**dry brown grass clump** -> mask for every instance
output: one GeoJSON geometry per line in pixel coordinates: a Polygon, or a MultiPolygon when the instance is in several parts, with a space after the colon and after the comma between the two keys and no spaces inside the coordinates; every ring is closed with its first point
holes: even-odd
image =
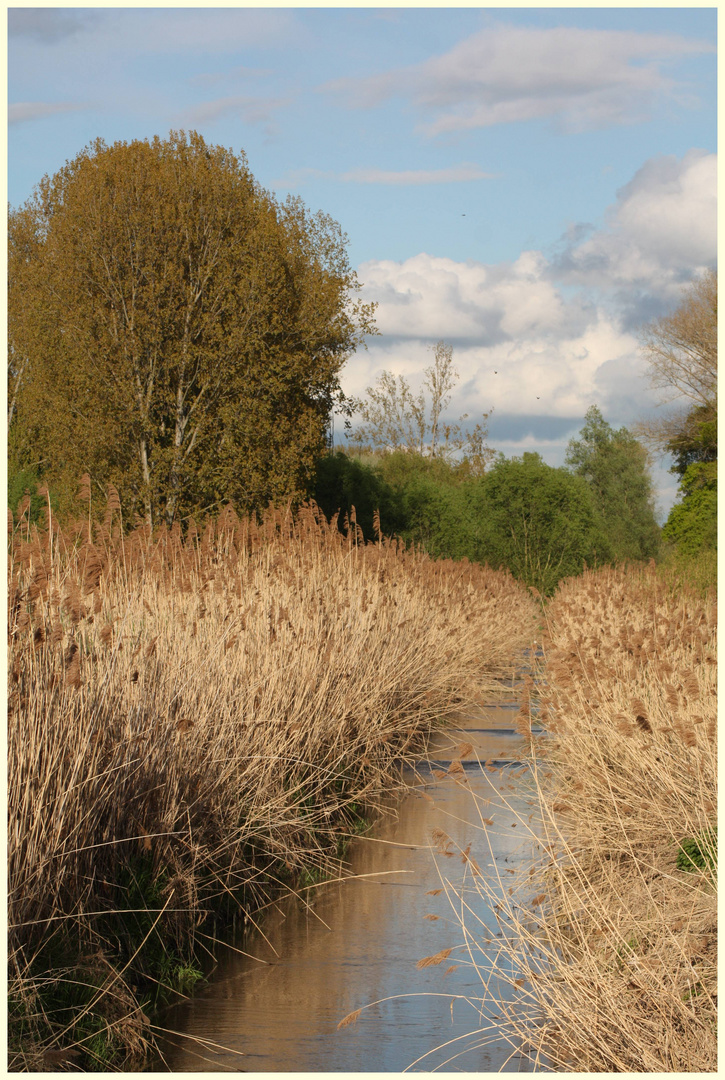
{"type": "Polygon", "coordinates": [[[142,933],[155,934],[158,925],[183,957],[207,938],[203,915],[226,904],[250,916],[283,878],[289,888],[301,867],[340,871],[339,836],[350,831],[354,808],[372,804],[398,782],[397,761],[413,751],[420,737],[511,665],[511,657],[533,630],[534,604],[509,576],[466,563],[436,562],[387,540],[365,546],[354,521],[344,538],[310,505],[296,514],[270,509],[258,523],[227,510],[200,533],[192,523],[184,540],[179,529],[122,533],[117,495],[111,490],[104,523],[87,518],[68,528],[29,529],[24,517],[9,526],[9,903],[11,996],[16,1034],[13,1068],[73,1067],[68,1046],[80,1040],[92,1057],[100,1034],[123,1033],[126,1066],[142,1057],[148,1026],[134,991],[134,974],[144,954],[140,932],[121,967],[107,927],[112,916],[134,904],[151,908],[142,933]],[[45,988],[64,971],[46,968],[56,948],[66,957],[77,960],[70,978],[95,986],[84,1012],[96,1018],[94,1032],[82,1037],[72,1007],[64,1018],[47,1015],[45,988]]]}
{"type": "Polygon", "coordinates": [[[480,894],[501,906],[504,934],[497,965],[514,989],[514,1003],[500,1005],[505,1031],[562,1070],[601,1072],[688,1072],[717,1070],[716,1017],[716,611],[714,598],[666,585],[653,568],[633,568],[592,571],[562,584],[548,608],[542,717],[551,736],[532,740],[540,817],[530,827],[542,857],[512,890],[475,879],[480,894]],[[690,862],[682,850],[696,853],[690,862]]]}

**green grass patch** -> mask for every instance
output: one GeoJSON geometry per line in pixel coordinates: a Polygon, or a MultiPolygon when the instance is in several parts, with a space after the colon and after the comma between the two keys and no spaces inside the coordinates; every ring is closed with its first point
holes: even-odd
{"type": "Polygon", "coordinates": [[[709,870],[714,876],[717,869],[717,826],[713,826],[697,836],[686,838],[680,842],[676,863],[678,869],[690,872],[705,871],[709,870]]]}

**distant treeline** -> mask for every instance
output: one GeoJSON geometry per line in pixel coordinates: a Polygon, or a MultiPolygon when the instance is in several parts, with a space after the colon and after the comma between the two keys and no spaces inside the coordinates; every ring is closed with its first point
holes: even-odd
{"type": "Polygon", "coordinates": [[[654,516],[652,488],[644,449],[626,429],[612,430],[596,407],[590,409],[579,439],[569,443],[566,467],[549,467],[536,452],[509,460],[500,454],[484,474],[470,474],[465,461],[457,463],[400,450],[390,453],[337,451],[318,462],[314,498],[329,517],[339,510],[341,526],[354,505],[357,522],[367,538],[374,538],[374,513],[379,509],[381,529],[420,546],[432,556],[462,558],[512,570],[513,575],[547,595],[552,593],[558,581],[590,566],[657,557],[660,545],[660,530],[654,516]]]}

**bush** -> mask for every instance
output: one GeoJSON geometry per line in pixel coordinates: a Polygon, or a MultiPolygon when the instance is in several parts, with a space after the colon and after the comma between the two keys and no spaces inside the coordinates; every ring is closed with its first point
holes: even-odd
{"type": "Polygon", "coordinates": [[[567,470],[546,465],[538,454],[525,453],[522,458],[499,458],[483,482],[484,518],[481,548],[491,566],[506,566],[519,579],[549,596],[561,579],[581,572],[585,564],[593,565],[605,560],[608,554],[607,542],[598,526],[590,490],[583,478],[573,475],[567,470]]]}
{"type": "Polygon", "coordinates": [[[663,530],[663,539],[675,544],[679,554],[694,557],[704,550],[717,548],[717,510],[716,463],[689,465],[680,485],[684,494],[683,501],[673,506],[663,530]]]}

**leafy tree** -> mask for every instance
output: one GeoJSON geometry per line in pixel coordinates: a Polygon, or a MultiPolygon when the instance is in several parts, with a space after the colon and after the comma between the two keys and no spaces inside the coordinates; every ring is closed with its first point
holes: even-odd
{"type": "Polygon", "coordinates": [[[686,416],[678,432],[666,444],[666,449],[675,457],[671,471],[680,477],[684,477],[690,466],[697,464],[709,464],[717,462],[717,419],[712,409],[706,406],[696,406],[686,416]]]}
{"type": "Polygon", "coordinates": [[[450,461],[462,453],[470,473],[482,474],[495,453],[484,444],[488,434],[485,425],[490,414],[485,414],[472,430],[465,430],[462,425],[469,415],[463,414],[458,423],[446,424],[441,420],[451,400],[451,393],[459,377],[453,366],[453,348],[440,340],[433,348],[434,363],[425,369],[423,387],[416,396],[405,378],[385,371],[379,375],[375,386],[367,388],[367,400],[357,403],[363,422],[351,437],[354,443],[370,446],[380,452],[391,452],[402,449],[415,454],[450,461]]]}
{"type": "Polygon", "coordinates": [[[538,453],[524,453],[522,458],[507,459],[500,455],[483,481],[485,532],[481,539],[481,549],[490,565],[507,567],[516,577],[547,595],[552,593],[562,578],[580,573],[586,564],[593,566],[602,560],[601,537],[591,491],[585,480],[566,469],[547,466],[538,453]]]}
{"type": "Polygon", "coordinates": [[[663,529],[663,539],[674,544],[680,555],[691,558],[700,556],[703,551],[714,550],[717,546],[717,483],[715,462],[705,463],[692,463],[687,467],[681,481],[682,501],[674,506],[663,529]]]}
{"type": "Polygon", "coordinates": [[[324,446],[327,418],[340,390],[338,375],[346,358],[372,329],[373,308],[354,299],[359,284],[347,261],[345,235],[325,214],[310,214],[298,199],[279,204],[254,181],[244,157],[205,143],[200,134],[171,133],[170,138],[108,145],[98,139],[52,177],[44,177],[29,202],[10,215],[9,294],[10,364],[9,420],[23,429],[49,477],[90,473],[95,482],[112,482],[149,522],[200,513],[223,499],[244,508],[305,492],[324,446]]]}
{"type": "Polygon", "coordinates": [[[373,537],[373,512],[379,508],[382,531],[420,546],[434,557],[464,558],[511,570],[514,575],[546,594],[552,593],[561,578],[581,572],[585,562],[593,566],[609,555],[587,481],[564,468],[556,469],[545,464],[538,454],[524,454],[523,458],[508,460],[501,454],[486,475],[471,477],[443,460],[399,451],[355,458],[348,453],[337,453],[319,461],[315,497],[329,517],[340,510],[349,513],[353,504],[366,537],[373,537]]]}
{"type": "Polygon", "coordinates": [[[338,517],[338,526],[342,527],[345,515],[349,517],[354,506],[357,522],[363,530],[366,540],[375,540],[374,515],[378,510],[385,535],[402,533],[406,524],[394,491],[376,469],[354,457],[341,451],[321,457],[317,463],[313,493],[315,501],[328,518],[338,517]]]}
{"type": "Polygon", "coordinates": [[[590,406],[579,439],[570,439],[564,460],[574,473],[584,478],[592,492],[595,509],[601,521],[601,531],[606,540],[601,551],[602,556],[616,560],[653,558],[658,549],[660,531],[655,518],[652,484],[645,449],[625,427],[615,430],[604,419],[597,406],[590,406]]]}
{"type": "Polygon", "coordinates": [[[671,471],[679,477],[682,501],[673,507],[663,530],[663,538],[674,544],[677,551],[686,558],[700,557],[704,551],[714,552],[717,535],[717,273],[709,271],[689,288],[675,314],[654,322],[644,329],[642,339],[644,354],[649,362],[649,373],[652,384],[665,392],[668,398],[686,402],[685,407],[653,423],[641,425],[643,433],[658,448],[673,455],[674,461],[671,471]]]}

